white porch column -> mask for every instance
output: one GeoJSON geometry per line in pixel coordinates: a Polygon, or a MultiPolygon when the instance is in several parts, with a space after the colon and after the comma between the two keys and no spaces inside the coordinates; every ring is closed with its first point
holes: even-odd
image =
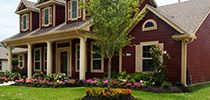
{"type": "Polygon", "coordinates": [[[51,74],[52,72],[52,43],[48,41],[47,42],[47,75],[51,74]]]}
{"type": "Polygon", "coordinates": [[[85,38],[82,38],[81,36],[80,41],[80,65],[79,78],[81,80],[85,80],[86,76],[86,42],[85,38]]]}
{"type": "Polygon", "coordinates": [[[8,69],[7,70],[11,72],[12,70],[12,47],[9,46],[8,49],[8,69]]]}
{"type": "Polygon", "coordinates": [[[28,44],[28,56],[27,60],[28,58],[27,62],[28,60],[27,68],[28,66],[27,71],[27,76],[28,74],[27,78],[30,79],[32,78],[32,45],[30,44],[28,44]]]}

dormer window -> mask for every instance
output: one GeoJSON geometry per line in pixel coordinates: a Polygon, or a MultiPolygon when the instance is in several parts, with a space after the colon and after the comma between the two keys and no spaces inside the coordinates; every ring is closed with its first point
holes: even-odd
{"type": "Polygon", "coordinates": [[[42,11],[42,26],[46,27],[52,24],[52,7],[46,7],[48,8],[44,8],[42,11]]]}
{"type": "Polygon", "coordinates": [[[157,29],[157,25],[156,21],[152,19],[149,19],[145,21],[142,27],[142,31],[147,31],[156,30],[157,29]]]}
{"type": "Polygon", "coordinates": [[[80,0],[72,0],[68,2],[68,20],[78,20],[76,19],[81,18],[81,13],[80,4],[80,0]]]}
{"type": "Polygon", "coordinates": [[[21,31],[27,31],[29,28],[29,14],[25,14],[21,16],[21,31]]]}

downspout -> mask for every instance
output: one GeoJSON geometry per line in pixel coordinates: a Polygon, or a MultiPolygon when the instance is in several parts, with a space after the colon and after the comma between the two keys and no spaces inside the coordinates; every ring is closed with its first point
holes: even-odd
{"type": "Polygon", "coordinates": [[[177,41],[181,41],[181,83],[185,85],[187,85],[187,48],[188,44],[192,42],[196,39],[198,38],[194,35],[196,34],[185,34],[183,35],[176,35],[172,36],[173,39],[177,41]]]}

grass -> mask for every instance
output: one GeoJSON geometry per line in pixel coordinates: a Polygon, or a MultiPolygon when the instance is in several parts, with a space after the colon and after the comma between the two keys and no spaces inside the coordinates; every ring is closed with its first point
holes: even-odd
{"type": "MultiPolygon", "coordinates": [[[[0,100],[78,100],[85,95],[84,93],[87,88],[82,87],[78,88],[35,88],[16,86],[7,86],[5,87],[0,87],[0,100]]],[[[140,100],[210,100],[210,84],[204,84],[206,85],[201,85],[192,87],[192,93],[182,93],[178,94],[166,93],[159,93],[161,94],[145,92],[133,91],[132,95],[139,99],[140,100]]]]}

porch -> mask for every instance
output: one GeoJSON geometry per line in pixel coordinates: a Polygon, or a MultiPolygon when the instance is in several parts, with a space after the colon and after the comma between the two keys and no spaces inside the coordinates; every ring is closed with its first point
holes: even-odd
{"type": "Polygon", "coordinates": [[[27,65],[26,63],[27,71],[27,78],[32,78],[33,73],[40,72],[44,72],[48,75],[52,73],[57,73],[62,72],[60,73],[65,73],[70,77],[72,77],[73,68],[72,65],[73,60],[72,55],[75,54],[72,50],[73,46],[72,45],[72,41],[76,41],[78,46],[79,46],[79,51],[77,55],[77,59],[79,57],[80,59],[76,63],[78,67],[79,79],[82,80],[86,78],[86,71],[87,65],[86,67],[87,57],[87,43],[88,37],[81,33],[76,30],[70,30],[72,31],[54,32],[37,35],[25,37],[11,41],[7,42],[8,47],[9,51],[8,56],[8,62],[9,70],[12,71],[12,49],[16,47],[27,48],[28,50],[26,59],[27,65]]]}

